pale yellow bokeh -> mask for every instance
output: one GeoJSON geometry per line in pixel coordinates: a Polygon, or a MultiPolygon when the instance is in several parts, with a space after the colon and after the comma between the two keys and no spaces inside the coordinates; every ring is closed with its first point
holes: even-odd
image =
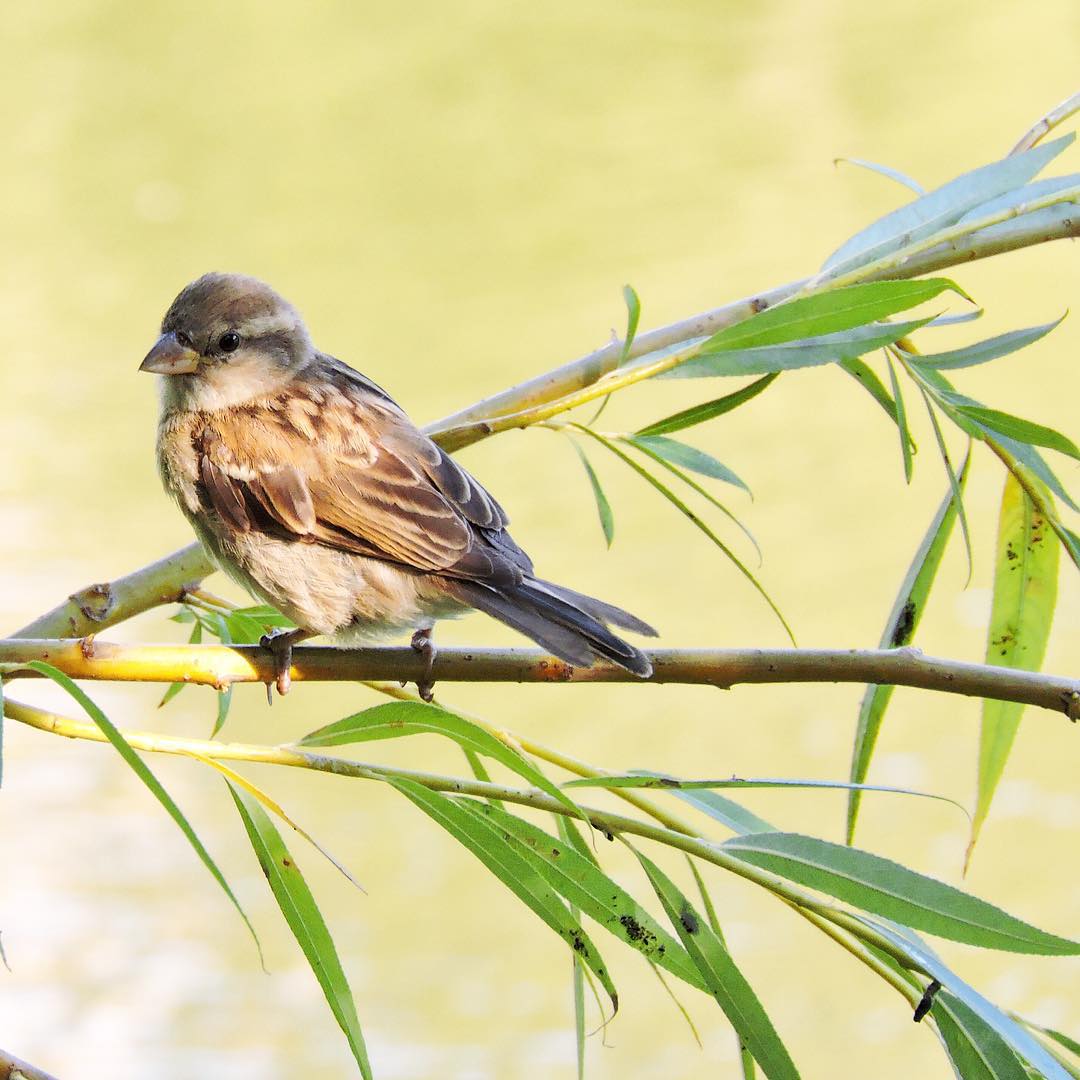
{"type": "MultiPolygon", "coordinates": [[[[38,3],[4,11],[0,167],[0,557],[4,628],[13,629],[80,586],[130,570],[190,541],[186,524],[160,491],[153,463],[154,383],[135,371],[174,292],[206,269],[237,269],[269,279],[305,312],[316,341],[385,385],[422,422],[600,345],[625,320],[620,288],[631,281],[643,298],[643,326],[654,326],[811,271],[849,233],[905,197],[890,181],[831,162],[847,154],[888,162],[932,185],[1003,153],[1042,111],[1077,89],[1080,11],[1073,0],[1027,4],[838,2],[496,4],[38,3]]],[[[12,972],[0,971],[0,1045],[67,1079],[350,1077],[347,1048],[264,885],[219,777],[192,762],[152,760],[222,866],[261,930],[272,976],[263,975],[242,925],[176,829],[109,748],[54,739],[7,724],[0,801],[0,931],[12,972]]],[[[335,933],[380,1078],[569,1078],[574,1075],[568,952],[478,863],[393,792],[373,784],[249,770],[354,871],[369,891],[361,896],[297,838],[289,837],[335,933]]],[[[749,481],[757,501],[730,495],[766,551],[761,573],[805,645],[874,645],[903,572],[943,490],[943,475],[915,395],[908,393],[921,448],[913,486],[905,489],[895,429],[852,381],[829,369],[789,374],[751,406],[690,435],[749,481]]],[[[615,508],[617,543],[606,553],[584,475],[560,437],[542,431],[502,435],[461,455],[505,504],[544,575],[623,604],[657,624],[670,645],[782,645],[782,632],[758,597],[705,542],[618,464],[593,455],[615,508]]],[[[654,767],[686,775],[846,776],[859,688],[444,687],[444,698],[609,768],[654,767]]],[[[752,886],[711,876],[729,941],[807,1078],[951,1076],[929,1028],[915,1028],[900,997],[752,886]]],[[[1046,929],[1077,936],[1080,920],[1076,874],[1077,732],[1058,716],[1028,713],[967,885],[1046,929]]],[[[622,993],[622,1014],[588,1045],[591,1078],[736,1076],[733,1037],[712,1001],[680,990],[703,1035],[700,1051],[644,962],[596,932],[622,993]]],[[[897,692],[872,778],[972,799],[978,704],[897,692]]],[[[1050,319],[1077,303],[1076,247],[1060,244],[962,269],[956,276],[988,311],[981,325],[941,332],[947,345],[1050,319]]],[[[957,658],[981,658],[1001,471],[979,454],[967,500],[978,550],[970,589],[958,545],[947,558],[919,643],[957,658]]],[[[1076,319],[1027,352],[957,377],[973,395],[1076,435],[1076,319]]],[[[997,1002],[1077,1033],[1078,961],[1018,957],[943,944],[942,954],[997,1002]]],[[[859,843],[958,883],[967,822],[946,805],[882,795],[866,799],[859,843]]],[[[260,688],[239,688],[228,737],[284,742],[374,700],[359,688],[302,686],[268,712],[260,688]]],[[[120,724],[204,736],[212,723],[212,694],[192,689],[159,714],[156,689],[94,686],[94,695],[120,724]]],[[[745,802],[786,827],[841,838],[841,795],[752,793],[745,802]]],[[[606,426],[629,428],[732,386],[667,382],[634,390],[607,410],[606,426]]],[[[1080,648],[1077,574],[1066,564],[1047,669],[1074,672],[1080,648]]],[[[465,767],[451,747],[420,740],[368,747],[368,758],[454,772],[465,767]]],[[[511,633],[478,616],[439,631],[446,642],[514,642],[511,633]]],[[[179,630],[155,612],[109,636],[178,640],[179,630]]],[[[602,847],[613,873],[642,897],[649,889],[625,852],[602,847]]],[[[62,704],[46,687],[19,688],[28,698],[62,704]]],[[[1054,171],[1080,170],[1075,150],[1054,171]]],[[[1079,491],[1074,463],[1059,471],[1079,491]]]]}

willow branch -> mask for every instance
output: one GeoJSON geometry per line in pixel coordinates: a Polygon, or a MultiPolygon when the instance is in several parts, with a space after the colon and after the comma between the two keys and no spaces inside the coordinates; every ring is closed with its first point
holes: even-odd
{"type": "Polygon", "coordinates": [[[54,1076],[0,1049],[0,1080],[57,1080],[54,1076]]]}
{"type": "MultiPolygon", "coordinates": [[[[292,746],[269,746],[190,739],[138,731],[125,731],[125,740],[137,750],[219,760],[237,760],[315,770],[351,778],[384,781],[391,778],[406,778],[435,791],[510,803],[565,816],[575,814],[567,805],[539,790],[516,788],[489,782],[358,762],[329,755],[317,754],[292,746]]],[[[652,840],[706,861],[763,887],[793,907],[819,916],[859,939],[891,955],[909,968],[913,961],[888,940],[832,902],[819,898],[773,873],[744,862],[715,843],[700,836],[618,814],[576,804],[588,822],[599,831],[612,835],[629,834],[652,840]]],[[[75,720],[8,699],[4,703],[4,715],[34,728],[75,739],[106,743],[105,735],[95,724],[75,720]]]]}
{"type": "Polygon", "coordinates": [[[1031,127],[1009,152],[1009,157],[1033,147],[1049,132],[1071,116],[1080,112],[1080,93],[1075,93],[1060,103],[1044,115],[1036,124],[1031,127]]]}
{"type": "Polygon", "coordinates": [[[214,569],[200,544],[194,543],[116,581],[93,584],[71,595],[66,601],[15,633],[16,638],[80,637],[96,633],[159,605],[180,601],[186,593],[214,569]]]}
{"type": "MultiPolygon", "coordinates": [[[[907,279],[1043,243],[1080,236],[1080,212],[1074,202],[1065,202],[991,225],[919,252],[898,265],[865,267],[844,282],[907,279]]],[[[456,450],[495,433],[487,422],[545,405],[589,387],[616,368],[623,347],[618,339],[582,357],[519,384],[432,423],[425,430],[446,450],[456,450]]],[[[707,335],[746,319],[757,312],[807,290],[814,278],[809,277],[760,292],[635,337],[627,358],[633,359],[707,335]]]]}
{"type": "MultiPolygon", "coordinates": [[[[726,689],[738,684],[791,683],[847,683],[897,685],[1032,705],[1064,714],[1074,720],[1080,718],[1080,679],[929,656],[914,647],[882,650],[766,649],[657,649],[647,652],[655,670],[646,681],[606,661],[589,668],[575,667],[535,649],[439,649],[432,672],[435,682],[597,683],[636,682],[710,685],[726,689]]],[[[81,640],[0,640],[0,664],[17,665],[44,659],[75,679],[153,682],[185,682],[223,689],[236,683],[271,682],[275,679],[274,661],[266,649],[251,645],[140,645],[81,640]]],[[[294,650],[291,674],[295,682],[398,680],[411,682],[424,677],[426,661],[409,647],[346,649],[302,646],[294,650]]],[[[33,673],[14,671],[8,678],[27,677],[33,673]]]]}

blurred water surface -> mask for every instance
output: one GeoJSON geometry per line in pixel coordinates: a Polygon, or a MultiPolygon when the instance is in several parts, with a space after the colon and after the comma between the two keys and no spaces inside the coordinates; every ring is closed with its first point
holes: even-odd
{"type": "MultiPolygon", "coordinates": [[[[268,279],[301,307],[319,344],[371,374],[424,422],[594,347],[624,322],[620,286],[634,283],[650,327],[811,271],[850,232],[904,197],[884,179],[831,164],[842,153],[890,162],[932,185],[1003,152],[1043,110],[1075,89],[1080,11],[1070,0],[994,7],[973,3],[570,3],[150,5],[72,1],[5,8],[0,221],[0,561],[5,628],[20,625],[79,586],[126,572],[188,542],[188,528],[160,491],[153,464],[154,385],[135,370],[172,295],[205,269],[239,269],[268,279]]],[[[272,974],[264,976],[242,926],[172,824],[109,750],[60,741],[8,724],[0,808],[0,926],[11,972],[0,972],[0,1045],[68,1078],[351,1076],[345,1045],[267,893],[220,780],[186,761],[152,761],[232,880],[262,933],[272,974]]],[[[555,939],[471,858],[391,792],[370,784],[250,771],[353,869],[369,891],[364,897],[290,837],[336,935],[381,1078],[574,1076],[569,957],[555,939]]],[[[873,645],[900,578],[944,487],[926,430],[913,487],[904,488],[894,430],[851,381],[819,369],[788,376],[755,404],[692,435],[752,484],[755,503],[733,496],[767,553],[761,573],[806,645],[873,645]]],[[[501,435],[462,457],[498,495],[544,574],[624,604],[657,624],[670,645],[783,644],[779,628],[749,587],[633,477],[597,459],[616,512],[617,543],[606,553],[585,480],[570,449],[547,431],[501,435]]],[[[445,688],[445,699],[609,768],[649,766],[687,775],[845,776],[859,688],[445,688]]],[[[732,946],[807,1076],[951,1076],[929,1031],[914,1029],[900,999],[754,888],[714,875],[715,896],[732,946]]],[[[1029,714],[967,885],[1048,929],[1077,934],[1080,898],[1075,882],[1076,736],[1059,718],[1029,714]]],[[[703,1036],[700,1050],[646,966],[611,942],[605,950],[621,990],[623,1014],[589,1045],[591,1077],[735,1076],[735,1043],[711,1001],[682,992],[703,1036]]],[[[972,797],[978,705],[899,691],[879,751],[873,779],[972,797]]],[[[982,654],[1000,471],[980,456],[969,489],[978,558],[968,591],[962,554],[951,551],[921,639],[925,648],[975,660],[982,654]]],[[[965,269],[957,276],[988,310],[980,335],[1047,320],[1077,302],[1075,247],[1060,245],[965,269]]],[[[1073,319],[1033,350],[960,379],[975,395],[1075,434],[1077,328],[1073,319]]],[[[967,823],[953,808],[881,796],[867,800],[859,842],[957,883],[967,823]]],[[[1077,1032],[1077,964],[943,948],[945,955],[1000,1003],[1077,1032]]],[[[226,738],[281,742],[373,701],[361,689],[302,687],[268,712],[260,688],[239,688],[226,738]]],[[[155,688],[94,687],[95,696],[121,724],[203,737],[212,722],[212,694],[191,689],[160,714],[155,688]]],[[[755,793],[745,801],[787,827],[841,837],[840,795],[755,793]]],[[[665,382],[612,403],[604,424],[623,429],[730,388],[665,382]]],[[[1076,575],[1067,567],[1048,669],[1072,670],[1080,645],[1076,575]]],[[[464,768],[448,747],[375,744],[369,758],[449,772],[464,768]]],[[[440,632],[446,642],[509,643],[511,634],[478,616],[440,632]]],[[[178,629],[153,612],[110,637],[176,640],[178,629]]],[[[648,888],[622,852],[603,850],[615,875],[642,896],[648,888]]],[[[44,687],[19,688],[27,697],[71,708],[44,687]]]]}

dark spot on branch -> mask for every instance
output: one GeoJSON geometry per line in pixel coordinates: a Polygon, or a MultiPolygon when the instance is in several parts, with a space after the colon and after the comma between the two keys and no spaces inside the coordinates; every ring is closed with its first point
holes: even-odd
{"type": "Polygon", "coordinates": [[[1069,719],[1075,724],[1080,718],[1080,694],[1076,691],[1072,691],[1065,694],[1063,700],[1063,705],[1064,711],[1069,719]]]}
{"type": "Polygon", "coordinates": [[[909,642],[915,626],[916,606],[914,600],[908,600],[899,613],[890,642],[893,648],[904,646],[909,642]]]}
{"type": "Polygon", "coordinates": [[[68,597],[74,602],[85,617],[94,622],[100,622],[105,620],[115,605],[115,600],[110,583],[98,583],[89,586],[85,589],[68,597]]]}
{"type": "Polygon", "coordinates": [[[769,301],[762,297],[755,297],[750,302],[750,307],[753,313],[757,314],[765,310],[769,307],[769,301]]]}
{"type": "Polygon", "coordinates": [[[914,1022],[919,1023],[930,1011],[935,996],[942,987],[942,985],[937,979],[933,979],[928,985],[916,1007],[913,1016],[914,1022]]]}

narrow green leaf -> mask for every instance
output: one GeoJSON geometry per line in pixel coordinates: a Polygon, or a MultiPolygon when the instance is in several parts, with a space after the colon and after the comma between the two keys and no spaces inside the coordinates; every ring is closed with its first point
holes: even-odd
{"type": "Polygon", "coordinates": [[[687,854],[686,860],[699,892],[709,925],[715,934],[726,944],[716,911],[700,871],[694,858],[687,854]]]}
{"type": "Polygon", "coordinates": [[[755,1080],[757,1074],[755,1061],[752,1054],[748,1048],[739,1039],[739,1049],[741,1072],[743,1080],[755,1080]]]}
{"type": "Polygon", "coordinates": [[[609,996],[614,1010],[618,1010],[618,994],[600,954],[577,920],[573,918],[557,892],[546,880],[543,863],[532,853],[526,853],[521,844],[508,844],[505,835],[486,817],[473,811],[478,807],[493,811],[491,805],[469,799],[443,795],[405,778],[388,777],[386,781],[398,790],[474,854],[498,878],[571,947],[574,952],[596,976],[609,996]]]}
{"type": "Polygon", "coordinates": [[[919,195],[925,194],[925,189],[915,180],[906,174],[894,168],[860,158],[844,157],[839,157],[834,160],[834,165],[846,163],[874,172],[891,179],[919,195]]]}
{"type": "Polygon", "coordinates": [[[748,402],[763,392],[778,376],[779,372],[774,372],[756,380],[748,385],[712,401],[693,406],[639,429],[635,434],[639,437],[670,434],[715,418],[728,412],[748,402]]]}
{"type": "Polygon", "coordinates": [[[1075,173],[1067,175],[1050,178],[1026,184],[1005,194],[978,205],[961,217],[960,222],[977,220],[1004,210],[1024,205],[1042,197],[1058,193],[1067,194],[1075,199],[1074,189],[1080,187],[1080,174],[1075,173]]]}
{"type": "Polygon", "coordinates": [[[304,736],[297,745],[308,747],[327,747],[424,734],[436,734],[451,739],[463,748],[493,759],[541,790],[559,800],[575,817],[584,818],[582,811],[525,756],[476,723],[436,705],[410,701],[391,701],[367,709],[320,728],[304,736]]]}
{"type": "Polygon", "coordinates": [[[989,444],[1001,447],[1024,468],[1046,486],[1072,510],[1080,512],[1080,507],[1071,497],[1044,459],[1032,445],[1009,437],[1003,434],[993,434],[981,428],[982,433],[980,437],[989,444]]]}
{"type": "Polygon", "coordinates": [[[655,963],[649,962],[649,966],[656,976],[662,987],[688,1027],[692,1036],[696,1043],[699,1050],[704,1049],[699,1032],[690,1014],[669,983],[663,972],[655,963]]]}
{"type": "MultiPolygon", "coordinates": [[[[211,739],[216,738],[227,719],[231,706],[233,691],[232,683],[217,692],[217,705],[215,722],[211,732],[211,739]]],[[[217,619],[218,625],[218,635],[222,643],[228,645],[233,644],[232,627],[225,617],[218,615],[217,619]]]]}
{"type": "Polygon", "coordinates": [[[895,403],[878,376],[866,362],[857,358],[840,361],[839,366],[863,386],[878,403],[895,424],[898,420],[898,416],[895,403]]]}
{"type": "MultiPolygon", "coordinates": [[[[703,351],[656,376],[662,379],[677,379],[751,375],[779,372],[840,362],[856,358],[908,336],[930,322],[929,318],[890,323],[877,322],[834,333],[811,336],[777,344],[703,351]]],[[[731,329],[747,325],[743,323],[731,329]]]]}
{"type": "Polygon", "coordinates": [[[867,911],[934,935],[987,948],[1013,952],[1052,955],[1080,955],[1080,943],[1041,930],[968,893],[869,852],[799,834],[773,832],[731,838],[721,845],[723,850],[745,862],[820,891],[867,911]]]}
{"type": "Polygon", "coordinates": [[[219,772],[232,785],[246,791],[300,835],[313,847],[355,887],[362,892],[366,892],[363,887],[341,862],[285,812],[285,810],[261,788],[222,762],[193,751],[188,751],[192,757],[219,772]]]}
{"type": "MultiPolygon", "coordinates": [[[[572,989],[574,1016],[577,1075],[578,1080],[584,1080],[585,1070],[585,1005],[584,988],[585,968],[575,953],[571,959],[572,969],[572,989]]],[[[585,846],[572,822],[560,813],[554,815],[559,836],[563,843],[574,846],[580,853],[579,845],[585,846]]],[[[571,903],[569,907],[571,918],[580,921],[580,911],[571,903]]]]}
{"type": "Polygon", "coordinates": [[[1071,135],[970,171],[879,219],[850,238],[825,261],[822,269],[839,274],[899,250],[911,243],[919,241],[956,222],[968,211],[1028,182],[1074,140],[1071,135]]]}
{"type": "Polygon", "coordinates": [[[740,487],[749,492],[747,485],[731,470],[716,459],[703,451],[665,436],[633,436],[626,441],[641,449],[648,449],[663,459],[706,476],[740,487]]]}
{"type": "Polygon", "coordinates": [[[1042,325],[1010,332],[958,349],[936,354],[925,354],[912,356],[909,362],[918,367],[940,370],[950,370],[974,366],[994,360],[1024,348],[1045,336],[1059,325],[1065,316],[1042,325]]]}
{"type": "Polygon", "coordinates": [[[267,604],[257,604],[235,609],[234,614],[248,617],[254,620],[264,632],[273,629],[291,629],[296,627],[296,623],[267,604]]]}
{"type": "MultiPolygon", "coordinates": [[[[957,517],[957,503],[951,483],[905,574],[879,643],[880,648],[902,647],[909,644],[922,617],[935,578],[957,517]]],[[[865,690],[860,707],[849,775],[853,783],[861,784],[865,780],[887,708],[895,688],[890,685],[869,684],[865,690]]],[[[856,788],[848,798],[846,836],[848,844],[853,840],[861,799],[861,792],[856,788]]],[[[970,453],[962,465],[956,485],[961,492],[966,484],[970,461],[970,453]]]]}
{"type": "Polygon", "coordinates": [[[1080,1057],[1080,1042],[1061,1032],[1051,1028],[1034,1025],[1029,1023],[1029,1025],[1050,1038],[1078,1057],[1080,1057]]]}
{"type": "Polygon", "coordinates": [[[600,523],[607,545],[610,549],[614,538],[614,522],[612,509],[593,467],[584,452],[572,439],[571,443],[578,454],[590,483],[596,504],[600,523]]]}
{"type": "Polygon", "coordinates": [[[491,782],[491,777],[478,754],[468,748],[462,748],[467,762],[474,776],[478,779],[484,782],[491,782]]]}
{"type": "MultiPolygon", "coordinates": [[[[973,550],[970,531],[963,499],[963,494],[956,474],[954,473],[948,448],[936,414],[928,396],[924,392],[923,397],[944,469],[951,488],[965,549],[968,567],[968,584],[973,574],[973,550]]],[[[968,453],[970,456],[970,442],[968,453]]]]}
{"type": "Polygon", "coordinates": [[[959,406],[958,411],[984,427],[1024,443],[1041,446],[1052,449],[1080,461],[1080,449],[1069,439],[1053,429],[993,409],[973,406],[959,406]]]}
{"type": "Polygon", "coordinates": [[[853,790],[905,795],[945,802],[955,807],[967,816],[967,812],[959,802],[944,795],[890,786],[827,780],[777,778],[736,778],[688,780],[653,773],[636,772],[628,774],[612,774],[595,777],[585,777],[566,782],[562,785],[564,789],[584,787],[661,789],[670,791],[728,789],[736,788],[751,789],[806,790],[853,790]]]}
{"type": "Polygon", "coordinates": [[[572,986],[575,1030],[575,1045],[578,1080],[584,1080],[585,1072],[585,1043],[586,1035],[585,1022],[584,967],[575,954],[571,959],[572,969],[572,986]]]}
{"type": "MultiPolygon", "coordinates": [[[[179,694],[188,684],[183,682],[174,682],[168,687],[157,708],[163,707],[179,694]]],[[[202,640],[203,626],[192,614],[191,621],[193,625],[189,639],[189,644],[200,644],[202,640]]],[[[176,616],[172,617],[179,621],[176,616]]]]}
{"type": "Polygon", "coordinates": [[[671,794],[722,824],[738,836],[762,832],[778,831],[776,827],[735,801],[706,790],[690,790],[672,789],[671,794]]]}
{"type": "MultiPolygon", "coordinates": [[[[739,528],[753,546],[757,554],[760,566],[762,558],[761,548],[753,534],[731,509],[684,470],[670,460],[660,455],[647,444],[637,441],[627,443],[658,464],[666,471],[672,474],[720,511],[739,528]]],[[[746,489],[752,498],[752,492],[746,489]]]]}
{"type": "Polygon", "coordinates": [[[578,854],[599,866],[598,860],[595,853],[583,838],[572,820],[561,814],[554,814],[557,823],[560,836],[573,847],[578,854]]]}
{"type": "MultiPolygon", "coordinates": [[[[1035,671],[1041,668],[1056,605],[1059,551],[1059,541],[1012,474],[1007,474],[1003,491],[998,532],[992,607],[988,629],[986,664],[1035,671]]],[[[969,862],[1012,747],[1023,710],[1022,704],[984,699],[982,708],[976,805],[967,857],[969,862]]],[[[1044,492],[1044,499],[1051,500],[1049,493],[1044,492]]]]}
{"type": "Polygon", "coordinates": [[[633,849],[686,950],[697,967],[707,987],[764,1073],[773,1080],[796,1080],[798,1072],[764,1007],[736,964],[721,939],[700,916],[685,896],[663,872],[640,851],[633,849]]]}
{"type": "MultiPolygon", "coordinates": [[[[956,392],[945,376],[938,370],[907,363],[907,369],[922,385],[954,423],[971,437],[987,443],[1006,462],[1010,471],[1025,470],[1044,484],[1071,509],[1080,512],[1080,508],[1064,488],[1060,481],[1034,446],[990,429],[960,411],[960,406],[984,408],[979,402],[956,392]]],[[[942,442],[937,426],[934,433],[939,436],[939,446],[942,442]]],[[[931,409],[931,418],[937,423],[931,409]]],[[[1055,530],[1063,540],[1062,532],[1055,530]]]]}
{"type": "Polygon", "coordinates": [[[1055,531],[1070,557],[1079,570],[1080,568],[1080,536],[1063,526],[1060,521],[1056,523],[1055,531]]]}
{"type": "Polygon", "coordinates": [[[584,968],[575,954],[572,958],[572,984],[575,1027],[575,1042],[578,1080],[584,1080],[585,1072],[585,1040],[586,1036],[585,1023],[584,992],[584,968]]]}
{"type": "MultiPolygon", "coordinates": [[[[726,941],[713,903],[695,859],[687,853],[686,861],[694,879],[709,926],[726,949],[726,941]]],[[[743,1080],[754,1080],[756,1073],[756,1065],[753,1057],[739,1036],[737,1031],[733,1028],[739,1051],[743,1080]]]]}
{"type": "Polygon", "coordinates": [[[944,989],[935,995],[931,1011],[956,1072],[964,1080],[1030,1080],[1023,1063],[1009,1044],[996,1030],[959,998],[944,989]]]}
{"type": "Polygon", "coordinates": [[[911,446],[912,441],[900,386],[897,379],[891,358],[887,358],[887,364],[896,412],[896,420],[899,433],[905,478],[906,482],[910,484],[912,477],[913,466],[911,446]]]}
{"type": "Polygon", "coordinates": [[[931,327],[938,327],[952,325],[957,325],[978,320],[982,317],[985,312],[983,308],[976,308],[973,310],[961,313],[949,314],[943,314],[933,319],[927,325],[931,327]]]}
{"type": "Polygon", "coordinates": [[[514,815],[475,800],[460,800],[461,807],[471,814],[485,818],[504,844],[510,843],[525,856],[534,859],[548,884],[567,900],[598,924],[651,961],[698,989],[705,989],[705,985],[694,964],[684,950],[641,905],[599,868],[595,861],[583,856],[571,845],[562,844],[556,837],[514,815]]]}
{"type": "Polygon", "coordinates": [[[255,797],[226,778],[227,784],[256,856],[281,911],[323,991],[332,1014],[344,1033],[362,1077],[371,1080],[372,1074],[353,997],[330,933],[308,886],[271,819],[255,797]]]}
{"type": "Polygon", "coordinates": [[[901,932],[902,928],[894,927],[869,918],[861,918],[864,922],[902,952],[919,968],[937,980],[949,991],[1003,1038],[1010,1047],[1043,1075],[1044,1080],[1070,1080],[1069,1075],[1035,1037],[961,979],[932,951],[910,936],[901,932]]]}
{"type": "Polygon", "coordinates": [[[41,661],[32,661],[27,666],[54,681],[74,699],[94,722],[123,759],[158,800],[183,833],[204,865],[218,883],[240,915],[250,932],[262,959],[261,946],[250,921],[217,865],[178,806],[117,728],[92,699],[64,673],[52,665],[41,661]]]}
{"type": "Polygon", "coordinates": [[[630,284],[623,286],[623,295],[627,308],[627,327],[622,347],[619,366],[627,361],[637,332],[641,310],[640,300],[636,292],[630,284]]]}
{"type": "Polygon", "coordinates": [[[706,340],[701,347],[702,353],[776,345],[867,326],[928,301],[949,290],[965,295],[954,282],[942,277],[901,281],[897,280],[862,283],[798,297],[760,312],[741,322],[721,329],[706,340]]]}
{"type": "Polygon", "coordinates": [[[254,618],[238,610],[230,613],[226,618],[231,638],[234,643],[247,644],[258,644],[267,631],[268,627],[254,618]]]}
{"type": "Polygon", "coordinates": [[[790,627],[777,606],[752,573],[723,541],[670,489],[646,469],[627,455],[611,440],[597,432],[583,426],[575,424],[576,429],[596,440],[606,447],[658,491],[716,545],[757,590],[777,617],[794,645],[795,639],[790,627]]]}

